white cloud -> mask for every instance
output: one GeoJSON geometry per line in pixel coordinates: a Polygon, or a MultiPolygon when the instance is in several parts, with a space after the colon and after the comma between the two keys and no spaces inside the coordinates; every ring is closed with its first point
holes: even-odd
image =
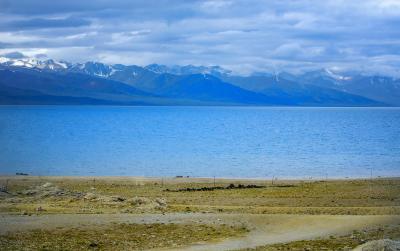
{"type": "Polygon", "coordinates": [[[228,7],[233,4],[232,3],[231,1],[221,0],[210,0],[202,3],[201,6],[202,11],[206,12],[210,13],[209,12],[213,13],[221,11],[221,9],[223,9],[228,7]]]}
{"type": "Polygon", "coordinates": [[[94,60],[102,60],[111,63],[142,64],[152,63],[222,65],[240,72],[259,71],[263,69],[278,69],[294,71],[304,69],[327,67],[354,68],[367,64],[386,72],[393,72],[400,67],[400,63],[397,59],[400,54],[400,0],[330,0],[322,1],[300,0],[288,0],[272,1],[268,0],[202,1],[177,1],[173,4],[166,0],[154,1],[100,1],[95,4],[72,0],[55,5],[48,0],[39,1],[11,1],[8,9],[0,9],[0,29],[0,50],[40,53],[45,53],[50,57],[75,61],[94,60]],[[48,27],[45,22],[49,18],[66,19],[79,26],[75,27],[48,27]],[[19,20],[18,28],[8,29],[7,22],[19,20]],[[33,19],[39,20],[34,27],[24,27],[33,19]]]}

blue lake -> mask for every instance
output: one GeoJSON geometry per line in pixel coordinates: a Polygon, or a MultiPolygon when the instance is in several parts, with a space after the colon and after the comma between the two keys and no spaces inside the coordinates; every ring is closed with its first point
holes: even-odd
{"type": "Polygon", "coordinates": [[[0,174],[13,174],[20,172],[38,175],[123,175],[146,176],[169,176],[182,175],[206,177],[254,177],[261,178],[282,177],[292,178],[325,177],[363,177],[376,176],[400,176],[400,108],[314,108],[248,107],[123,107],[101,106],[1,106],[0,111],[0,174]]]}

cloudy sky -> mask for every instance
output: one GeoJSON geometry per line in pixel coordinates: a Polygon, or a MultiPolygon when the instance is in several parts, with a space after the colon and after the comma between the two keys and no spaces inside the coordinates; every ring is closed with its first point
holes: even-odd
{"type": "Polygon", "coordinates": [[[76,62],[89,61],[144,65],[152,63],[172,64],[219,65],[243,74],[260,71],[276,71],[287,70],[293,72],[319,68],[328,68],[340,70],[362,70],[400,76],[400,0],[229,0],[190,1],[166,0],[96,0],[0,0],[0,54],[18,51],[30,56],[36,55],[76,62]]]}

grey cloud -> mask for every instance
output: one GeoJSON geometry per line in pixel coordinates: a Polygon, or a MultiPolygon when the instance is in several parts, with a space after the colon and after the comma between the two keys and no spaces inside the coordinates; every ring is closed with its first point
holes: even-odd
{"type": "Polygon", "coordinates": [[[48,57],[47,54],[41,53],[37,54],[36,53],[35,58],[41,59],[44,59],[48,57]]]}
{"type": "Polygon", "coordinates": [[[36,18],[23,20],[19,20],[2,23],[0,26],[0,31],[13,31],[28,30],[34,29],[57,28],[63,28],[74,27],[85,26],[90,25],[90,21],[81,18],[77,18],[69,17],[70,18],[60,19],[36,18]]]}
{"type": "Polygon", "coordinates": [[[8,58],[19,59],[27,57],[23,54],[19,52],[15,51],[13,52],[11,52],[3,54],[0,56],[4,56],[8,58]]]}
{"type": "Polygon", "coordinates": [[[294,71],[304,69],[327,67],[357,67],[362,64],[369,64],[383,71],[388,72],[400,67],[400,29],[400,4],[394,4],[389,0],[355,0],[351,1],[339,0],[314,1],[310,0],[191,0],[126,1],[120,0],[108,1],[104,0],[90,1],[54,1],[46,0],[38,1],[28,0],[24,1],[0,0],[0,48],[30,50],[43,50],[48,56],[80,61],[101,59],[111,63],[121,63],[138,64],[147,63],[224,65],[241,72],[280,68],[294,71]]]}

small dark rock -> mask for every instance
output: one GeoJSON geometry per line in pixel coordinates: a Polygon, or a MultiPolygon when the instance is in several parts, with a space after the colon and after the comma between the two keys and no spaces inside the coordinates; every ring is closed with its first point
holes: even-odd
{"type": "Polygon", "coordinates": [[[98,247],[99,245],[99,244],[93,241],[89,244],[89,247],[94,248],[98,247]]]}
{"type": "Polygon", "coordinates": [[[39,212],[45,211],[47,210],[43,209],[40,205],[37,209],[36,207],[36,211],[39,212]]]}

